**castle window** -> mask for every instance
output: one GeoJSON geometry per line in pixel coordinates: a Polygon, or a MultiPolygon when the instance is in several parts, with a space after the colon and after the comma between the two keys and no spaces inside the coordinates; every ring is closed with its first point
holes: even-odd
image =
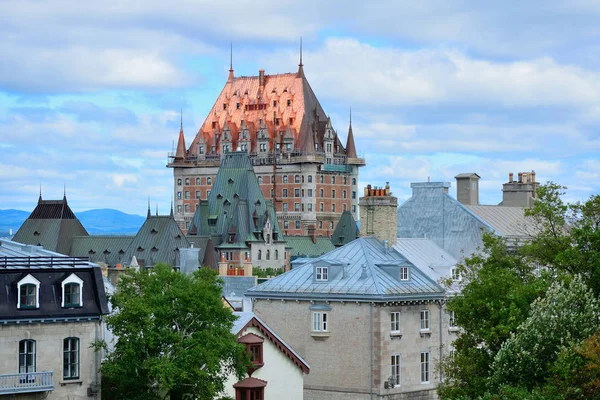
{"type": "Polygon", "coordinates": [[[346,190],[343,190],[343,191],[342,195],[343,194],[342,198],[345,199],[347,198],[347,194],[346,190]]]}
{"type": "Polygon", "coordinates": [[[275,260],[278,260],[279,256],[278,254],[278,250],[276,248],[275,253],[275,260]]]}
{"type": "Polygon", "coordinates": [[[258,179],[258,183],[261,184],[263,183],[263,179],[262,176],[260,176],[256,179],[258,179]]]}
{"type": "Polygon", "coordinates": [[[291,106],[291,99],[288,99],[287,102],[287,106],[291,106]]]}
{"type": "Polygon", "coordinates": [[[31,275],[28,275],[18,282],[18,295],[17,308],[22,309],[28,309],[39,308],[39,292],[40,282],[35,278],[31,275]]]}
{"type": "Polygon", "coordinates": [[[356,178],[352,178],[352,185],[356,185],[356,178]]]}
{"type": "Polygon", "coordinates": [[[83,280],[79,278],[76,274],[72,274],[64,280],[61,284],[62,288],[62,307],[79,307],[83,306],[83,299],[82,294],[83,280]]]}
{"type": "Polygon", "coordinates": [[[181,205],[177,205],[177,212],[180,213],[182,212],[182,207],[181,205]]]}
{"type": "Polygon", "coordinates": [[[177,179],[177,185],[180,186],[182,185],[182,179],[178,178],[180,179],[177,179]]]}
{"type": "Polygon", "coordinates": [[[297,220],[295,222],[295,229],[300,229],[300,222],[301,221],[297,220]]]}
{"type": "Polygon", "coordinates": [[[332,184],[335,184],[336,182],[336,177],[334,176],[332,176],[331,181],[332,184]]]}
{"type": "Polygon", "coordinates": [[[300,183],[300,179],[299,175],[295,175],[294,179],[294,183],[300,183]]]}
{"type": "Polygon", "coordinates": [[[266,260],[270,260],[270,250],[266,250],[266,260]]]}
{"type": "Polygon", "coordinates": [[[239,111],[240,107],[240,103],[236,103],[236,109],[238,109],[239,111]]]}
{"type": "Polygon", "coordinates": [[[207,180],[207,185],[212,185],[212,177],[208,177],[207,180]]]}
{"type": "Polygon", "coordinates": [[[200,185],[200,179],[198,176],[195,180],[195,184],[198,185],[200,185]]]}
{"type": "Polygon", "coordinates": [[[283,183],[288,183],[288,177],[287,175],[283,175],[282,179],[283,181],[283,183]]]}
{"type": "Polygon", "coordinates": [[[195,193],[195,197],[196,199],[200,199],[200,191],[196,191],[195,193]]]}
{"type": "Polygon", "coordinates": [[[185,180],[185,185],[190,185],[190,180],[191,179],[187,178],[185,180]]]}
{"type": "Polygon", "coordinates": [[[202,154],[200,155],[204,154],[204,146],[199,146],[199,154],[202,154]]]}
{"type": "Polygon", "coordinates": [[[184,207],[186,213],[189,212],[190,212],[190,208],[189,204],[185,204],[184,207]]]}
{"type": "Polygon", "coordinates": [[[223,103],[223,110],[226,110],[227,108],[227,107],[226,103],[223,103]]]}
{"type": "Polygon", "coordinates": [[[324,176],[322,175],[320,175],[320,183],[324,183],[324,176]]]}
{"type": "Polygon", "coordinates": [[[257,259],[260,260],[261,260],[262,256],[262,251],[260,250],[258,250],[257,259]]]}

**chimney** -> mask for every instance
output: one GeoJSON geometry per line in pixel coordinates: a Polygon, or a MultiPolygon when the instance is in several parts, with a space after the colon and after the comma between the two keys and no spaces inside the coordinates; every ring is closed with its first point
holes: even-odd
{"type": "Polygon", "coordinates": [[[536,181],[536,175],[534,170],[530,172],[519,172],[517,181],[513,181],[513,173],[509,173],[509,181],[503,185],[502,191],[503,193],[503,199],[499,206],[515,207],[530,207],[533,205],[533,201],[537,196],[536,191],[539,185],[536,181]]]}
{"type": "Polygon", "coordinates": [[[259,69],[259,87],[264,88],[265,84],[265,73],[264,69],[259,69]]]}
{"type": "Polygon", "coordinates": [[[313,225],[309,225],[307,229],[308,231],[308,235],[313,243],[314,244],[316,244],[316,238],[315,231],[316,233],[315,226],[313,225]]]}
{"type": "Polygon", "coordinates": [[[390,190],[389,183],[384,187],[376,187],[368,185],[365,191],[365,196],[359,199],[360,233],[360,237],[369,236],[375,236],[378,240],[387,241],[387,247],[395,244],[397,237],[397,210],[398,202],[397,198],[393,196],[390,190]]]}
{"type": "Polygon", "coordinates": [[[479,182],[480,176],[475,173],[462,173],[455,176],[457,184],[457,193],[456,197],[459,202],[465,205],[479,205],[479,182]]]}

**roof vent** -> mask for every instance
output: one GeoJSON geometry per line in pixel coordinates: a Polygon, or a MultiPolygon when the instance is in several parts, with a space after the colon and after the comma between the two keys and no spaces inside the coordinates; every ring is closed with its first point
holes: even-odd
{"type": "Polygon", "coordinates": [[[361,280],[362,279],[366,279],[367,275],[366,268],[366,264],[362,264],[361,280]]]}

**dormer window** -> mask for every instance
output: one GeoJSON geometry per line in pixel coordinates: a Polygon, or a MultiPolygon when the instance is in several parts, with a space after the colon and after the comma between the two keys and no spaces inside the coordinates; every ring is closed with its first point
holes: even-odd
{"type": "Polygon", "coordinates": [[[156,234],[159,232],[153,228],[151,231],[151,234],[156,234]]]}
{"type": "Polygon", "coordinates": [[[453,267],[451,270],[451,274],[453,282],[454,281],[459,281],[461,277],[460,278],[460,273],[458,269],[459,268],[453,267]]]}
{"type": "Polygon", "coordinates": [[[409,279],[409,268],[407,267],[400,267],[400,272],[399,277],[400,281],[408,281],[409,279]]]}
{"type": "Polygon", "coordinates": [[[316,267],[315,276],[315,280],[318,281],[327,281],[328,279],[328,267],[316,267]]]}
{"type": "Polygon", "coordinates": [[[68,277],[61,283],[62,289],[62,307],[79,307],[83,306],[82,290],[83,284],[83,280],[73,273],[68,277]]]}
{"type": "Polygon", "coordinates": [[[39,292],[40,282],[35,278],[31,275],[28,275],[18,282],[18,295],[17,308],[22,309],[32,309],[39,308],[39,292]]]}

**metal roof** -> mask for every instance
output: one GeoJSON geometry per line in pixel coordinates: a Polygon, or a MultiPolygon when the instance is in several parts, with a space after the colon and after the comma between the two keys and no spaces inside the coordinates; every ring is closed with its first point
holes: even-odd
{"type": "Polygon", "coordinates": [[[361,236],[357,224],[352,215],[349,211],[344,211],[341,215],[338,223],[332,235],[331,240],[334,246],[341,246],[348,243],[357,238],[361,236]]]}
{"type": "Polygon", "coordinates": [[[474,214],[479,217],[492,227],[504,237],[529,237],[534,233],[532,223],[528,223],[525,213],[525,208],[521,207],[512,207],[492,205],[466,205],[465,207],[474,214]]]}
{"type": "Polygon", "coordinates": [[[93,262],[103,262],[110,266],[114,266],[117,264],[128,264],[131,260],[125,258],[125,254],[134,238],[134,236],[101,236],[94,235],[90,236],[77,236],[73,238],[70,255],[77,257],[88,257],[93,262]]]}
{"type": "Polygon", "coordinates": [[[44,247],[25,244],[5,239],[0,239],[0,269],[19,269],[23,268],[30,269],[44,268],[63,269],[67,267],[90,268],[98,266],[95,263],[89,262],[87,257],[82,258],[70,257],[66,255],[44,249],[44,247]]]}
{"type": "Polygon", "coordinates": [[[312,238],[308,236],[286,236],[287,247],[290,248],[290,257],[318,257],[334,249],[334,246],[329,238],[320,236],[315,237],[315,243],[313,243],[312,238]]]}
{"type": "Polygon", "coordinates": [[[367,301],[405,301],[436,299],[442,298],[444,294],[443,288],[434,282],[429,276],[414,265],[393,248],[386,249],[382,242],[373,237],[362,237],[319,257],[295,268],[290,271],[246,291],[246,297],[280,298],[285,299],[313,298],[367,301]],[[314,281],[314,270],[317,265],[327,265],[332,266],[329,271],[329,280],[324,282],[314,281]],[[399,266],[408,266],[410,270],[410,280],[401,281],[385,271],[392,271],[399,266]]]}
{"type": "Polygon", "coordinates": [[[429,239],[419,238],[398,238],[396,243],[393,247],[412,264],[428,275],[432,279],[436,281],[443,277],[451,277],[451,270],[458,262],[454,257],[429,239]]]}

